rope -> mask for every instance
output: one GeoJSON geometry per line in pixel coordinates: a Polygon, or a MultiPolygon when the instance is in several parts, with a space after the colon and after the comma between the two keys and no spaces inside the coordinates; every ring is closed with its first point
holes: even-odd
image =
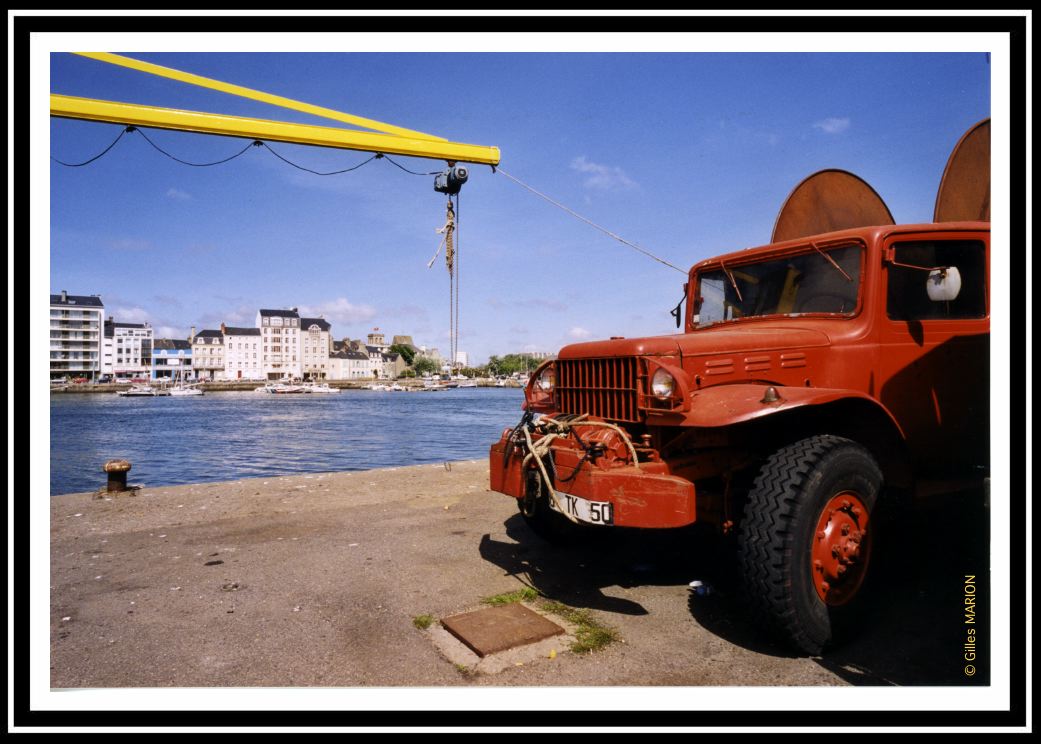
{"type": "Polygon", "coordinates": [[[597,224],[566,206],[544,194],[506,172],[500,167],[494,167],[493,171],[501,173],[519,185],[575,217],[616,240],[634,249],[660,263],[686,275],[688,272],[663,259],[658,257],[646,250],[597,224]]]}
{"type": "Polygon", "coordinates": [[[528,451],[521,464],[522,470],[527,467],[530,460],[534,459],[550,496],[557,507],[557,511],[574,523],[579,523],[578,519],[568,513],[562,504],[545,467],[543,459],[551,453],[551,443],[557,439],[565,438],[573,433],[578,436],[573,430],[577,426],[607,428],[617,433],[626,444],[631,456],[633,466],[640,471],[637,453],[631,439],[625,431],[616,425],[607,422],[587,420],[588,414],[582,414],[564,421],[543,416],[537,423],[531,424],[530,419],[523,418],[517,428],[523,432],[528,451]],[[536,443],[531,437],[531,429],[541,430],[542,436],[536,443]]]}
{"type": "Polygon", "coordinates": [[[446,220],[444,225],[435,232],[444,235],[434,255],[428,264],[428,269],[432,266],[440,252],[442,246],[445,246],[445,260],[450,279],[450,294],[449,299],[450,321],[450,364],[455,364],[458,341],[458,242],[456,238],[457,226],[457,220],[451,196],[449,196],[446,209],[446,220]]]}
{"type": "Polygon", "coordinates": [[[460,289],[461,285],[460,276],[460,251],[459,228],[459,218],[461,215],[459,208],[459,194],[455,194],[456,208],[455,250],[455,286],[454,313],[455,325],[453,335],[453,340],[455,349],[453,353],[453,361],[457,360],[459,342],[460,326],[460,315],[459,311],[460,289]]]}
{"type": "Polygon", "coordinates": [[[532,442],[529,427],[525,426],[522,430],[529,450],[522,463],[522,470],[526,465],[530,458],[534,457],[549,494],[557,508],[558,512],[572,522],[578,524],[579,520],[568,512],[562,505],[543,463],[543,458],[548,452],[549,444],[560,435],[552,434],[545,436],[536,443],[532,442]]]}

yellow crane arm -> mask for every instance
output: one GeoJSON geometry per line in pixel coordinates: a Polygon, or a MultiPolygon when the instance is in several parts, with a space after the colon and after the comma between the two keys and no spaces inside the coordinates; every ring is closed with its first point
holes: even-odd
{"type": "Polygon", "coordinates": [[[473,163],[496,165],[499,161],[499,151],[497,147],[421,139],[385,134],[192,111],[99,100],[51,94],[51,116],[193,132],[355,150],[473,163]]]}
{"type": "Polygon", "coordinates": [[[410,156],[451,161],[497,165],[500,159],[499,148],[452,142],[442,138],[231,84],[109,53],[83,52],[82,56],[114,64],[298,111],[378,130],[378,133],[149,106],[51,94],[51,116],[167,129],[410,156]]]}

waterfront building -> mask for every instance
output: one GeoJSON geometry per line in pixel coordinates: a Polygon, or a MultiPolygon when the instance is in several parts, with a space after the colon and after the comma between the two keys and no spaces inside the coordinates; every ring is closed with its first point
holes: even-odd
{"type": "Polygon", "coordinates": [[[265,379],[276,380],[284,378],[302,378],[302,365],[300,359],[300,318],[296,307],[288,310],[259,309],[256,320],[256,326],[261,336],[261,369],[265,379]]]}
{"type": "Polygon", "coordinates": [[[101,374],[102,346],[102,333],[105,317],[105,310],[100,297],[96,295],[84,296],[70,295],[63,289],[60,294],[50,294],[50,379],[85,377],[95,382],[101,374]]]}
{"type": "Polygon", "coordinates": [[[103,373],[112,375],[117,378],[146,379],[151,377],[153,336],[153,330],[149,323],[129,323],[117,322],[113,316],[104,320],[103,352],[104,356],[103,373]]]}
{"type": "Polygon", "coordinates": [[[261,347],[261,330],[257,328],[229,327],[222,323],[221,330],[224,340],[224,361],[223,380],[260,380],[265,379],[261,347]]]}
{"type": "Polygon", "coordinates": [[[454,361],[456,367],[467,368],[469,367],[469,359],[468,352],[462,351],[457,351],[456,356],[454,361]]]}
{"type": "Polygon", "coordinates": [[[224,339],[221,330],[215,329],[211,330],[207,329],[195,334],[194,330],[191,338],[193,371],[197,380],[212,380],[224,379],[224,339]]]}
{"type": "Polygon", "coordinates": [[[420,348],[415,345],[411,336],[409,335],[396,335],[392,337],[391,346],[403,346],[410,349],[414,355],[418,354],[420,348]]]}
{"type": "Polygon", "coordinates": [[[396,379],[408,366],[401,355],[397,353],[392,352],[382,354],[380,359],[381,365],[381,378],[388,379],[396,379]]]}
{"type": "Polygon", "coordinates": [[[193,375],[192,364],[192,344],[189,340],[175,339],[154,339],[152,350],[151,379],[156,380],[175,380],[179,378],[185,380],[191,380],[193,375]]]}
{"type": "Polygon", "coordinates": [[[373,372],[372,363],[364,345],[359,341],[355,341],[345,338],[343,341],[332,341],[333,351],[330,355],[330,379],[348,380],[373,379],[377,376],[373,372]]]}
{"type": "Polygon", "coordinates": [[[342,350],[334,351],[329,354],[328,365],[328,380],[342,380],[349,379],[349,366],[347,356],[347,352],[342,350]]]}
{"type": "Polygon", "coordinates": [[[329,376],[330,352],[332,348],[331,325],[322,318],[300,318],[300,354],[302,374],[303,379],[317,380],[324,379],[329,376]]]}
{"type": "Polygon", "coordinates": [[[367,353],[353,350],[345,352],[348,363],[348,370],[349,379],[371,379],[375,378],[372,367],[371,361],[367,353]]]}
{"type": "Polygon", "coordinates": [[[528,357],[536,361],[540,362],[548,359],[552,359],[556,357],[556,353],[542,351],[540,352],[521,352],[517,354],[517,356],[528,357]]]}
{"type": "Polygon", "coordinates": [[[365,345],[363,353],[365,353],[369,359],[371,369],[374,377],[379,378],[383,377],[383,371],[384,361],[383,357],[389,347],[383,346],[379,346],[365,345]]]}
{"type": "Polygon", "coordinates": [[[425,346],[420,346],[417,351],[416,358],[424,358],[432,360],[440,366],[440,365],[444,364],[438,349],[434,347],[428,348],[425,346]]]}
{"type": "Polygon", "coordinates": [[[367,345],[374,346],[383,347],[387,346],[384,339],[385,337],[377,326],[367,337],[367,345]]]}

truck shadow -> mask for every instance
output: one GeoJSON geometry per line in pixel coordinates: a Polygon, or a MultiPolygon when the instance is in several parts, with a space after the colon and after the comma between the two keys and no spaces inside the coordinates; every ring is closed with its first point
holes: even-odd
{"type": "Polygon", "coordinates": [[[630,588],[647,585],[684,585],[691,580],[698,559],[689,549],[683,550],[677,535],[653,538],[639,530],[618,529],[599,533],[592,531],[580,541],[563,545],[551,545],[535,535],[518,514],[505,521],[506,534],[516,542],[499,542],[484,534],[479,547],[481,557],[530,585],[546,597],[577,607],[629,615],[645,615],[648,611],[636,601],[604,594],[602,589],[608,587],[630,588]]]}
{"type": "Polygon", "coordinates": [[[865,685],[988,685],[990,681],[990,569],[989,514],[981,490],[941,495],[907,512],[880,545],[878,565],[856,636],[815,661],[852,684],[865,685]],[[972,591],[972,624],[966,625],[966,591],[972,591]],[[974,648],[966,649],[970,627],[974,630],[974,648]],[[973,667],[971,676],[965,672],[970,659],[973,667]],[[966,659],[966,651],[976,654],[966,659]]]}
{"type": "Polygon", "coordinates": [[[670,586],[686,588],[691,580],[698,579],[713,587],[713,593],[698,603],[694,618],[709,630],[733,642],[759,652],[779,656],[795,656],[783,646],[774,642],[743,622],[744,612],[732,605],[730,561],[724,559],[725,552],[707,531],[695,528],[668,531],[625,529],[593,531],[579,544],[552,546],[537,537],[518,514],[504,522],[508,536],[517,542],[500,542],[484,534],[479,547],[480,555],[549,598],[574,607],[628,615],[646,615],[649,611],[637,601],[603,593],[607,587],[631,588],[647,586],[670,586]]]}
{"type": "MultiPolygon", "coordinates": [[[[872,585],[856,619],[856,631],[848,640],[814,661],[852,685],[989,685],[989,517],[980,491],[949,495],[905,513],[876,549],[872,585]],[[976,647],[975,675],[966,674],[965,576],[974,576],[976,647]]],[[[553,599],[574,607],[630,615],[645,615],[649,611],[637,601],[604,593],[608,587],[683,586],[698,578],[713,587],[707,597],[689,593],[688,606],[692,618],[706,630],[731,643],[757,653],[787,658],[802,656],[752,623],[742,602],[732,549],[693,529],[670,531],[615,530],[596,534],[579,545],[551,546],[534,535],[518,514],[505,521],[507,535],[517,542],[497,541],[484,534],[478,550],[483,558],[553,599]]]]}

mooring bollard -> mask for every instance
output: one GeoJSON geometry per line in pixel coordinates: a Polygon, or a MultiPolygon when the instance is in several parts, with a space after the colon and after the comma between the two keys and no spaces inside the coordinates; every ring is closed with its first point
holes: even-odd
{"type": "Polygon", "coordinates": [[[130,461],[119,459],[114,459],[106,462],[103,466],[102,471],[108,474],[107,491],[108,493],[127,491],[127,474],[131,467],[130,461]]]}

